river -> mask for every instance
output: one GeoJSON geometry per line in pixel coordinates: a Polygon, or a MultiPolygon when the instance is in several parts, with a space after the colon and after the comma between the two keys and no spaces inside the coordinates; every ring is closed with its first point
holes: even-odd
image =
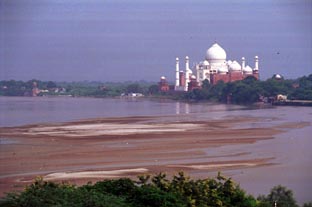
{"type": "MultiPolygon", "coordinates": [[[[133,99],[111,98],[104,99],[98,98],[56,97],[0,97],[0,126],[2,127],[41,123],[63,122],[94,118],[141,116],[160,116],[169,117],[173,119],[196,120],[212,120],[238,116],[255,117],[260,118],[264,121],[248,123],[238,127],[247,128],[276,126],[280,124],[288,124],[290,127],[292,123],[308,123],[306,127],[300,128],[289,127],[289,129],[270,140],[260,141],[256,143],[242,146],[233,145],[220,147],[212,149],[218,151],[225,151],[228,153],[242,152],[247,153],[251,151],[260,157],[263,155],[275,157],[274,162],[276,165],[227,171],[226,174],[231,176],[248,192],[254,195],[267,194],[274,185],[282,184],[288,187],[294,191],[296,199],[301,203],[311,201],[312,183],[312,149],[312,140],[311,136],[312,132],[312,107],[247,107],[243,106],[205,103],[187,103],[168,100],[133,99]]],[[[1,150],[9,141],[5,138],[1,137],[1,150]]]]}

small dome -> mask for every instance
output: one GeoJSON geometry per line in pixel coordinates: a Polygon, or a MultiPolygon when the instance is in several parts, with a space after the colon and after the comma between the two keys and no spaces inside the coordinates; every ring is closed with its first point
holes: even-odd
{"type": "Polygon", "coordinates": [[[230,65],[230,70],[233,71],[241,71],[241,66],[237,61],[233,61],[230,65]]]}
{"type": "Polygon", "coordinates": [[[193,75],[192,74],[191,79],[196,79],[196,77],[197,76],[193,75]]]}
{"type": "Polygon", "coordinates": [[[224,63],[226,60],[226,53],[224,49],[219,45],[216,43],[215,43],[207,50],[206,55],[206,60],[210,62],[211,63],[224,63]]]}
{"type": "Polygon", "coordinates": [[[208,66],[209,64],[210,63],[206,60],[204,60],[203,63],[204,66],[208,66]]]}
{"type": "Polygon", "coordinates": [[[243,68],[244,73],[251,74],[253,71],[251,67],[247,65],[244,69],[243,68]]]}
{"type": "Polygon", "coordinates": [[[231,59],[230,61],[229,59],[227,62],[228,65],[231,65],[232,63],[231,59]]]}
{"type": "Polygon", "coordinates": [[[224,74],[228,72],[228,69],[224,67],[220,68],[218,70],[219,73],[224,74]]]}
{"type": "Polygon", "coordinates": [[[167,78],[165,76],[161,76],[161,80],[165,80],[167,78]]]}
{"type": "Polygon", "coordinates": [[[282,76],[279,74],[275,74],[273,77],[276,79],[282,79],[282,76]]]}

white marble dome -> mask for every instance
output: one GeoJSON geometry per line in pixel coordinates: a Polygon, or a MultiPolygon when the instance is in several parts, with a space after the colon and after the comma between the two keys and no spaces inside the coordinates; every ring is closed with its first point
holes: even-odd
{"type": "Polygon", "coordinates": [[[248,74],[252,74],[253,71],[251,67],[247,65],[243,70],[244,73],[248,74]]]}
{"type": "Polygon", "coordinates": [[[274,74],[273,78],[274,77],[276,79],[282,79],[282,76],[279,74],[274,74]]]}
{"type": "Polygon", "coordinates": [[[203,63],[204,66],[208,66],[209,64],[210,63],[206,60],[204,60],[203,63]]]}
{"type": "Polygon", "coordinates": [[[219,45],[216,43],[215,43],[207,50],[206,55],[206,60],[210,62],[209,63],[213,64],[214,63],[224,63],[226,60],[226,53],[224,49],[219,45]]]}
{"type": "Polygon", "coordinates": [[[241,66],[237,61],[233,61],[229,66],[231,71],[241,71],[241,66]]]}
{"type": "Polygon", "coordinates": [[[222,67],[218,69],[218,73],[225,74],[228,72],[228,69],[224,67],[222,67]]]}

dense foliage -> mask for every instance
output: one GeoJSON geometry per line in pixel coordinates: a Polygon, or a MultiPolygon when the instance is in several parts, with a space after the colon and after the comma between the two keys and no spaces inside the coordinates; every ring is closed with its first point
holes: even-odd
{"type": "Polygon", "coordinates": [[[32,90],[34,87],[34,82],[38,88],[41,92],[37,95],[62,95],[81,96],[104,97],[110,97],[119,96],[124,93],[124,94],[131,93],[141,93],[146,95],[151,93],[150,89],[155,91],[155,85],[158,90],[158,86],[153,83],[143,81],[137,82],[128,82],[118,83],[108,82],[104,83],[100,82],[91,82],[87,81],[79,82],[55,82],[51,81],[29,80],[28,82],[11,80],[9,81],[0,81],[0,96],[32,96],[32,90]]]}
{"type": "Polygon", "coordinates": [[[271,207],[274,202],[278,203],[278,206],[297,207],[298,207],[294,198],[293,197],[293,192],[290,190],[280,185],[279,185],[272,188],[270,194],[266,196],[262,195],[258,197],[258,201],[259,199],[261,202],[261,207],[271,207]]]}
{"type": "Polygon", "coordinates": [[[51,81],[46,82],[38,80],[31,80],[26,82],[10,80],[11,81],[0,81],[0,96],[19,96],[30,95],[35,82],[40,91],[39,95],[62,95],[81,96],[104,97],[112,97],[119,96],[123,94],[139,93],[146,95],[158,96],[168,98],[200,101],[205,100],[221,102],[229,102],[237,104],[249,104],[254,103],[263,98],[273,98],[280,94],[287,95],[288,99],[312,100],[312,74],[293,80],[277,79],[273,77],[264,81],[257,80],[253,77],[248,77],[244,80],[227,83],[221,81],[214,85],[209,84],[207,80],[204,81],[201,89],[195,89],[186,93],[179,93],[171,91],[167,92],[160,92],[157,84],[143,81],[137,82],[112,83],[110,82],[105,83],[97,82],[60,82],[56,83],[51,81]]]}
{"type": "Polygon", "coordinates": [[[265,81],[256,80],[254,77],[248,77],[242,81],[238,81],[227,83],[221,81],[214,85],[210,85],[208,81],[205,81],[202,86],[202,89],[196,89],[187,93],[183,95],[183,98],[190,99],[198,101],[203,100],[214,100],[220,102],[228,102],[240,104],[248,104],[253,103],[259,101],[261,97],[275,97],[279,94],[287,95],[289,99],[312,100],[312,73],[311,75],[302,77],[295,80],[276,79],[273,77],[265,81]]]}
{"type": "Polygon", "coordinates": [[[11,80],[9,81],[0,81],[0,95],[5,96],[20,96],[29,95],[33,87],[34,81],[37,85],[37,87],[44,89],[51,89],[56,87],[56,85],[54,82],[50,81],[46,81],[46,82],[38,80],[30,80],[26,82],[22,81],[19,81],[11,80]]]}
{"type": "MultiPolygon", "coordinates": [[[[0,202],[0,206],[13,207],[37,207],[41,206],[84,207],[176,207],[224,207],[228,206],[237,207],[266,207],[271,206],[276,200],[279,207],[285,206],[296,207],[296,202],[291,191],[281,186],[274,187],[268,196],[259,196],[258,200],[252,196],[247,194],[230,178],[226,178],[219,173],[215,179],[211,178],[195,180],[191,179],[181,171],[170,180],[162,172],[152,177],[148,175],[139,176],[137,182],[127,178],[113,180],[106,180],[98,182],[92,185],[91,183],[78,187],[67,183],[58,184],[53,182],[45,181],[40,178],[36,179],[34,183],[29,186],[21,193],[10,193],[0,202]]],[[[306,204],[303,206],[308,206],[311,204],[306,204]]]]}

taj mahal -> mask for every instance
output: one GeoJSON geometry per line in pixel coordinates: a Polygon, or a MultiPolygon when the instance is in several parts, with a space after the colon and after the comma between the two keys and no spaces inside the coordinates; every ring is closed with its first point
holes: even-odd
{"type": "MultiPolygon", "coordinates": [[[[191,71],[189,64],[189,58],[187,55],[185,58],[185,70],[180,70],[179,57],[176,58],[175,76],[175,80],[174,91],[187,91],[192,90],[196,88],[200,88],[204,80],[208,80],[210,84],[215,84],[221,80],[226,83],[244,79],[247,77],[252,76],[259,80],[259,61],[258,56],[254,56],[254,67],[247,65],[244,57],[241,58],[241,64],[235,60],[227,60],[227,55],[224,49],[218,44],[214,43],[211,47],[206,50],[205,60],[195,64],[191,71]]],[[[161,82],[166,82],[165,77],[161,77],[161,82]]],[[[163,87],[164,90],[167,87],[163,87]]]]}

